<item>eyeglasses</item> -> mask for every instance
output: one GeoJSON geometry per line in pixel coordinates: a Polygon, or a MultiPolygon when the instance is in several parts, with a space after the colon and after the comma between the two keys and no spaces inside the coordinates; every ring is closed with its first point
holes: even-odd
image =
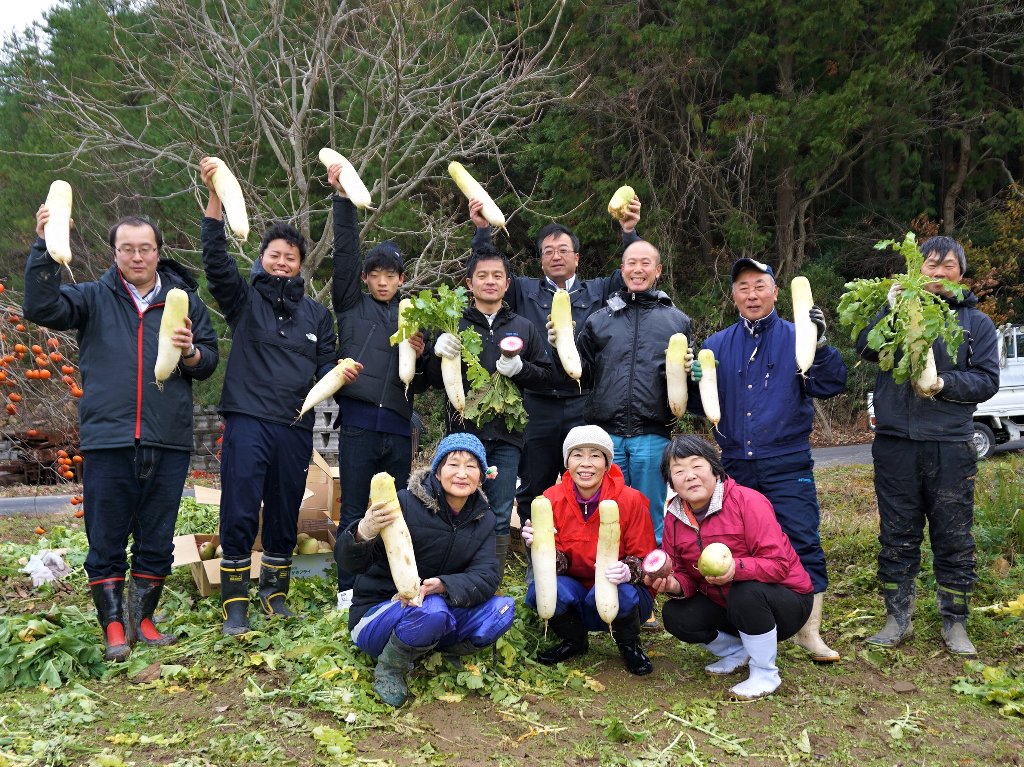
{"type": "Polygon", "coordinates": [[[158,250],[158,248],[147,245],[138,247],[130,246],[121,246],[116,248],[116,250],[119,254],[130,257],[133,257],[137,254],[143,257],[149,256],[150,255],[158,250]]]}
{"type": "Polygon", "coordinates": [[[554,248],[543,248],[541,255],[544,257],[550,257],[556,254],[564,258],[576,252],[569,247],[563,246],[556,249],[554,248]]]}

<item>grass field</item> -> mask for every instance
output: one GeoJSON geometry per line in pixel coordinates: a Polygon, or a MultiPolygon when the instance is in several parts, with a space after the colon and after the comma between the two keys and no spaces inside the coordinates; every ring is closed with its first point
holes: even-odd
{"type": "MultiPolygon", "coordinates": [[[[561,668],[545,668],[531,659],[548,641],[534,616],[522,609],[511,632],[491,651],[482,652],[457,670],[435,654],[412,677],[413,702],[395,712],[379,704],[371,691],[372,662],[350,644],[344,617],[333,611],[333,584],[323,580],[299,582],[291,601],[306,617],[286,622],[254,619],[255,630],[241,640],[221,637],[216,599],[199,599],[187,569],[173,573],[164,599],[165,628],[182,636],[175,647],[137,650],[127,664],[108,666],[99,657],[99,633],[83,584],[84,536],[71,515],[0,520],[0,765],[173,765],[180,767],[263,765],[579,765],[1019,765],[1024,763],[1024,623],[1019,613],[975,609],[969,626],[981,654],[975,665],[949,657],[942,648],[927,552],[913,640],[895,651],[868,651],[861,640],[881,626],[884,612],[874,576],[877,524],[870,466],[851,466],[817,472],[832,584],[826,600],[826,640],[844,656],[839,664],[817,666],[787,643],[778,658],[784,685],[772,698],[750,703],[730,702],[724,694],[734,680],[705,675],[706,654],[663,633],[644,634],[656,671],[643,679],[627,674],[609,637],[595,635],[588,655],[561,668]],[[76,570],[66,585],[32,594],[17,562],[40,548],[36,525],[43,525],[48,545],[65,547],[76,570]]],[[[1024,592],[1024,543],[1013,530],[1015,512],[1024,506],[1024,455],[1008,454],[980,464],[977,496],[978,584],[975,607],[1009,602],[1024,592]]],[[[180,525],[195,532],[216,522],[208,510],[187,505],[180,525]]],[[[505,577],[506,592],[521,597],[522,563],[516,560],[505,577]]]]}

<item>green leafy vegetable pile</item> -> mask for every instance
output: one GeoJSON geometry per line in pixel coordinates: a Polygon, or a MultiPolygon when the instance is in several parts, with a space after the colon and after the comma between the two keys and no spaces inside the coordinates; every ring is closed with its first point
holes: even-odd
{"type": "MultiPolygon", "coordinates": [[[[460,338],[462,345],[462,360],[466,367],[466,376],[471,388],[466,394],[466,408],[464,416],[480,427],[496,417],[503,417],[509,431],[523,431],[527,422],[527,416],[518,387],[507,378],[496,372],[491,374],[481,365],[479,356],[483,348],[482,339],[474,328],[459,329],[459,322],[468,303],[467,290],[463,287],[451,288],[442,284],[435,293],[424,289],[411,298],[413,306],[402,313],[403,324],[410,328],[420,328],[440,333],[449,333],[460,338]]],[[[392,345],[403,341],[405,333],[401,329],[390,338],[392,345]]]]}
{"type": "Polygon", "coordinates": [[[59,688],[68,679],[86,677],[98,678],[104,675],[107,665],[103,660],[101,644],[97,640],[95,619],[85,614],[76,606],[59,607],[54,606],[48,612],[37,615],[18,614],[9,616],[0,616],[0,691],[43,684],[53,689],[59,688]]]}
{"type": "Polygon", "coordinates": [[[897,384],[919,377],[926,364],[928,352],[935,341],[941,339],[952,359],[964,337],[957,320],[956,313],[942,296],[928,290],[927,286],[939,283],[943,290],[962,298],[964,290],[962,286],[948,280],[938,280],[921,274],[923,259],[913,233],[908,233],[901,244],[889,239],[875,244],[876,249],[893,248],[905,258],[907,271],[889,278],[855,280],[846,284],[847,291],[839,301],[838,310],[840,323],[851,329],[851,339],[855,341],[861,332],[871,324],[888,303],[887,297],[894,281],[903,287],[891,311],[884,314],[867,335],[868,347],[878,352],[880,369],[893,371],[893,378],[897,384]]]}

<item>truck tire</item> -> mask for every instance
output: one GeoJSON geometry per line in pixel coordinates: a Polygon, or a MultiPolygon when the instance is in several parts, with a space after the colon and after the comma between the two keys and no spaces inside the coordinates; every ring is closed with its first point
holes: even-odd
{"type": "Polygon", "coordinates": [[[989,426],[983,423],[976,421],[974,423],[974,430],[973,441],[976,448],[979,459],[987,459],[993,454],[996,443],[995,435],[989,426]]]}

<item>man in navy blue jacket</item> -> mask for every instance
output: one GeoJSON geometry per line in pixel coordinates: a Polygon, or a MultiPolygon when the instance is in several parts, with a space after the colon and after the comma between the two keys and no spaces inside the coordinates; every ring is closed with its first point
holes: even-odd
{"type": "MultiPolygon", "coordinates": [[[[818,328],[818,345],[811,368],[802,377],[796,365],[794,324],[781,318],[775,310],[778,291],[772,266],[744,257],[732,265],[732,297],[741,317],[737,323],[708,337],[701,348],[713,350],[718,366],[717,378],[722,414],[715,436],[722,450],[722,460],[729,475],[742,485],[758,490],[772,502],[779,522],[811,578],[815,593],[812,615],[792,640],[807,650],[816,661],[837,661],[840,655],[825,644],[819,635],[823,596],[828,584],[825,557],[819,535],[820,513],[814,480],[809,438],[813,425],[813,398],[828,398],[843,392],[848,371],[838,351],[826,343],[824,314],[815,306],[810,316],[818,328]]],[[[691,409],[701,412],[699,398],[690,398],[691,409]]],[[[700,365],[694,362],[693,378],[700,379],[700,365]]]]}
{"type": "Polygon", "coordinates": [[[313,445],[313,411],[297,419],[302,404],[314,381],[332,370],[336,362],[336,338],[333,319],[327,308],[307,296],[300,268],[306,252],[303,235],[287,224],[275,223],[263,234],[259,258],[250,280],[245,280],[227,249],[221,202],[211,184],[216,165],[207,157],[199,163],[203,180],[210,192],[202,227],[203,262],[210,289],[232,331],[232,343],[219,410],[225,421],[221,455],[222,498],[220,520],[223,633],[233,635],[248,632],[250,556],[258,529],[261,501],[263,506],[261,539],[263,546],[259,584],[259,602],[266,615],[291,616],[284,602],[289,589],[292,552],[297,540],[297,520],[313,445]]]}
{"type": "Polygon", "coordinates": [[[192,381],[210,377],[218,363],[217,339],[206,308],[197,293],[197,283],[186,268],[161,256],[163,241],[158,227],[147,219],[127,216],[111,228],[109,237],[114,263],[98,280],[61,285],[61,265],[49,256],[43,236],[49,213],[44,205],[37,214],[37,240],[27,260],[23,313],[27,319],[54,330],[77,330],[84,393],[79,403],[81,448],[88,471],[84,474],[85,526],[90,548],[84,565],[104,636],[106,660],[125,661],[135,641],[158,646],[172,643],[176,637],[158,632],[152,618],[172,563],[174,527],[193,446],[192,381]],[[173,331],[173,344],[183,351],[181,361],[159,391],[153,378],[165,297],[172,287],[187,291],[189,308],[184,326],[173,331]],[[124,552],[131,536],[131,578],[125,610],[124,591],[128,561],[124,552]]]}

